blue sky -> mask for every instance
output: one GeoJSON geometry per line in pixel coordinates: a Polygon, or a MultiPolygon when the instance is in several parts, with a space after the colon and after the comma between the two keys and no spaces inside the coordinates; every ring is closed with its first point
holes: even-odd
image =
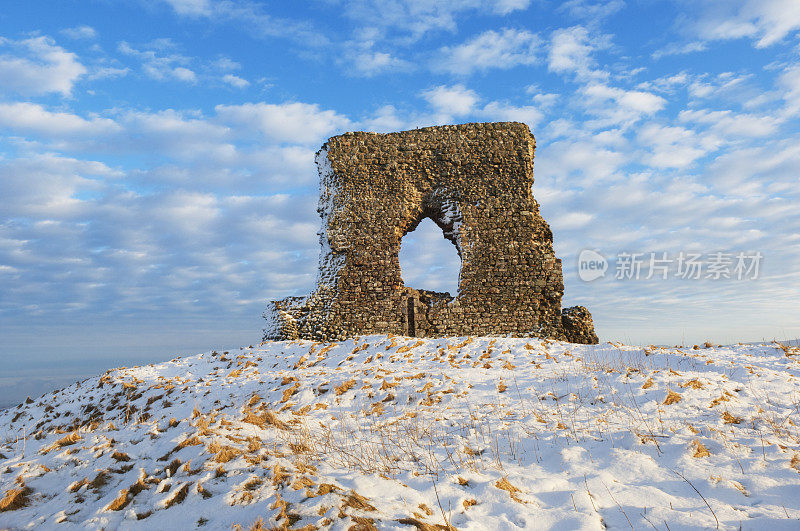
{"type": "MultiPolygon", "coordinates": [[[[276,2],[198,0],[30,1],[4,5],[0,19],[0,354],[14,361],[0,387],[18,390],[35,375],[75,374],[107,366],[145,362],[194,351],[258,342],[265,300],[307,293],[313,285],[318,253],[317,178],[312,156],[327,137],[350,130],[390,131],[446,123],[509,120],[527,122],[537,139],[534,194],[552,228],[565,273],[565,303],[589,306],[601,338],[643,343],[732,342],[799,336],[800,230],[798,171],[800,167],[800,5],[795,0],[550,2],[542,0],[449,1],[393,0],[324,0],[276,2]],[[683,251],[763,254],[758,279],[614,279],[615,258],[620,252],[677,254],[683,251]],[[583,249],[594,249],[611,260],[607,276],[590,283],[577,278],[577,255],[583,249]]],[[[454,248],[428,223],[403,241],[404,277],[409,285],[433,288],[452,287],[457,266],[454,248]]]]}

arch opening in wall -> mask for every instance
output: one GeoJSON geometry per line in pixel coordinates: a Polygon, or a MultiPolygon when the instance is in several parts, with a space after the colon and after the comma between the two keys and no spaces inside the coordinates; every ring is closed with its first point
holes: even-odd
{"type": "Polygon", "coordinates": [[[399,258],[401,274],[404,286],[413,288],[417,290],[424,290],[449,293],[452,298],[458,294],[458,287],[461,265],[461,259],[455,245],[449,240],[444,237],[443,230],[427,216],[418,224],[414,230],[402,237],[399,258]]]}

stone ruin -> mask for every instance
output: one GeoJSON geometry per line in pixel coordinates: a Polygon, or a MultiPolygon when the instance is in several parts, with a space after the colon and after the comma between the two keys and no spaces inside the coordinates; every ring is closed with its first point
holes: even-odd
{"type": "Polygon", "coordinates": [[[563,286],[561,262],[554,254],[551,229],[542,217],[532,193],[535,140],[525,123],[505,122],[439,126],[387,134],[357,132],[331,137],[315,157],[320,176],[321,251],[316,289],[308,296],[272,301],[264,315],[267,321],[263,340],[310,339],[331,341],[364,334],[389,333],[417,337],[496,335],[551,338],[578,343],[598,343],[591,316],[584,306],[561,309],[563,286]],[[434,221],[456,248],[462,262],[456,296],[404,286],[398,259],[402,236],[414,230],[425,217],[434,221]]]}

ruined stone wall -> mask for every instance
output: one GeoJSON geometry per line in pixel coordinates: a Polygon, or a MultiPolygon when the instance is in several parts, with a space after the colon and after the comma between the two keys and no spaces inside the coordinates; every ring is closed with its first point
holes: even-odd
{"type": "Polygon", "coordinates": [[[391,333],[414,336],[494,335],[537,336],[597,343],[590,315],[585,308],[570,312],[567,328],[561,310],[563,284],[560,260],[553,255],[552,234],[532,194],[535,139],[525,124],[509,122],[441,126],[387,134],[349,133],[331,138],[316,155],[320,176],[321,251],[317,286],[311,296],[272,302],[265,315],[268,321],[264,339],[304,338],[330,340],[370,333],[391,333]],[[398,258],[401,239],[426,217],[433,220],[457,249],[462,261],[458,293],[452,295],[414,289],[403,284],[398,258]]]}

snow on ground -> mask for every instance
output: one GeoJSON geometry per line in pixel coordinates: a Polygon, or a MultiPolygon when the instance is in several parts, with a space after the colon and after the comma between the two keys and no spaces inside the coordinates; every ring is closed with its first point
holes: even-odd
{"type": "Polygon", "coordinates": [[[800,525],[800,348],[773,344],[681,349],[607,344],[588,346],[537,340],[476,337],[424,339],[380,335],[330,344],[306,341],[272,342],[231,352],[212,352],[156,365],[116,369],[0,413],[0,528],[112,529],[249,528],[259,522],[264,528],[403,529],[622,528],[746,528],[797,529],[800,525]]]}

